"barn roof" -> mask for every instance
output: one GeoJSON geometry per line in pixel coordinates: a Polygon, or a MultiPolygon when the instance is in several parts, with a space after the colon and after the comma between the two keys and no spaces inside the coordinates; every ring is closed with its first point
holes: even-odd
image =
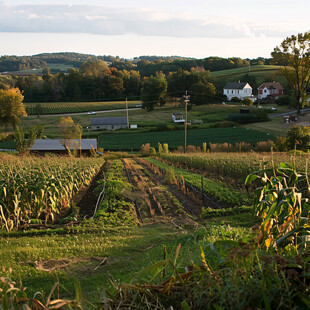
{"type": "Polygon", "coordinates": [[[266,82],[262,84],[258,87],[258,90],[264,89],[266,87],[268,89],[276,89],[283,90],[283,86],[278,82],[266,82]]]}
{"type": "Polygon", "coordinates": [[[104,117],[100,118],[91,118],[91,125],[127,125],[127,118],[125,117],[104,117]]]}
{"type": "MultiPolygon", "coordinates": [[[[60,139],[61,140],[55,139],[36,139],[31,151],[65,151],[66,149],[64,145],[64,140],[60,139]]],[[[97,149],[97,139],[81,139],[81,150],[86,150],[97,149]]],[[[72,149],[76,148],[80,149],[80,140],[78,139],[71,139],[73,140],[68,140],[68,144],[70,149],[72,149]]]]}
{"type": "Polygon", "coordinates": [[[243,82],[229,82],[225,85],[224,89],[242,89],[249,83],[243,82]]]}

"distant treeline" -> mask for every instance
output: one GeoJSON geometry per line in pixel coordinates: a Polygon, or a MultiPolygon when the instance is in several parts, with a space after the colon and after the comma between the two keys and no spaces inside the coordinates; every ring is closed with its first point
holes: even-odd
{"type": "MultiPolygon", "coordinates": [[[[131,61],[110,56],[97,56],[74,53],[56,53],[52,54],[42,54],[26,57],[4,56],[0,58],[0,63],[6,60],[11,61],[15,60],[15,64],[23,58],[28,67],[38,64],[43,66],[48,63],[71,65],[79,68],[70,68],[67,73],[61,72],[52,75],[49,68],[45,67],[42,76],[31,74],[27,76],[0,76],[0,89],[7,85],[19,88],[23,93],[25,102],[45,102],[122,100],[126,97],[130,100],[141,100],[146,104],[153,106],[155,101],[161,105],[165,103],[166,98],[177,97],[183,97],[185,90],[191,91],[191,101],[197,104],[214,102],[214,100],[223,101],[222,89],[225,79],[210,78],[210,71],[240,68],[252,65],[270,64],[271,60],[263,58],[251,59],[210,57],[203,59],[188,59],[174,56],[168,57],[142,56],[131,61]]],[[[256,84],[256,78],[246,74],[245,78],[254,88],[256,84]]]]}
{"type": "Polygon", "coordinates": [[[157,72],[161,71],[165,74],[179,70],[177,69],[189,70],[193,67],[201,67],[207,70],[213,71],[237,68],[251,65],[269,65],[272,59],[262,58],[261,57],[254,59],[243,59],[235,57],[230,58],[212,57],[201,59],[188,58],[176,56],[144,56],[136,57],[132,60],[127,60],[122,58],[107,55],[99,56],[94,55],[68,52],[61,53],[44,53],[31,56],[4,56],[0,57],[0,72],[11,71],[16,71],[28,69],[35,69],[46,68],[50,64],[62,64],[74,67],[79,67],[85,62],[89,60],[101,60],[112,63],[111,66],[119,70],[138,70],[141,76],[148,76],[153,75],[157,72]]]}
{"type": "Polygon", "coordinates": [[[126,97],[130,100],[141,100],[153,103],[160,101],[160,104],[164,104],[166,97],[182,97],[186,89],[193,92],[193,97],[199,105],[206,98],[216,96],[216,88],[209,80],[210,71],[199,68],[190,68],[190,71],[179,69],[175,72],[166,73],[158,72],[149,77],[142,77],[138,70],[119,70],[113,67],[108,67],[104,61],[98,60],[88,60],[81,65],[79,69],[70,69],[68,73],[63,73],[51,74],[48,68],[44,68],[42,77],[34,74],[27,76],[0,76],[0,88],[4,88],[8,86],[17,87],[23,92],[25,102],[84,101],[122,100],[126,97]]]}

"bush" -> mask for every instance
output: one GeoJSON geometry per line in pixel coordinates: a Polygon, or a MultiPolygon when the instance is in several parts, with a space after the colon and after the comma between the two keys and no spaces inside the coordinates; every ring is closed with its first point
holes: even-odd
{"type": "Polygon", "coordinates": [[[294,98],[288,95],[281,95],[281,97],[280,95],[276,101],[275,99],[275,102],[276,104],[281,106],[286,105],[291,106],[291,107],[295,105],[295,101],[294,98]]]}
{"type": "Polygon", "coordinates": [[[242,100],[240,98],[236,97],[232,97],[230,101],[233,102],[241,102],[242,100]]]}
{"type": "Polygon", "coordinates": [[[294,125],[287,131],[286,140],[286,145],[288,149],[288,150],[292,150],[296,148],[296,150],[301,150],[306,152],[309,150],[310,144],[310,128],[305,126],[305,127],[300,126],[298,125],[294,125]]]}
{"type": "Polygon", "coordinates": [[[150,151],[149,155],[151,156],[155,156],[156,154],[156,149],[154,147],[150,147],[150,151]]]}
{"type": "Polygon", "coordinates": [[[286,139],[285,137],[277,137],[277,138],[274,142],[273,146],[275,151],[281,152],[285,152],[287,150],[286,139]]]}
{"type": "Polygon", "coordinates": [[[253,104],[253,100],[249,98],[245,98],[243,101],[244,104],[248,106],[252,106],[253,104]]]}
{"type": "Polygon", "coordinates": [[[142,144],[140,151],[141,154],[144,155],[150,155],[150,143],[145,143],[147,144],[142,144]]]}
{"type": "Polygon", "coordinates": [[[203,142],[202,151],[204,153],[206,153],[207,149],[207,143],[205,142],[203,142]]]}
{"type": "Polygon", "coordinates": [[[266,110],[260,109],[251,109],[249,114],[244,114],[234,113],[229,115],[227,119],[229,121],[230,121],[241,124],[247,124],[257,122],[267,121],[269,120],[268,113],[266,110]]]}
{"type": "Polygon", "coordinates": [[[164,154],[168,154],[169,152],[168,144],[166,143],[164,143],[163,146],[163,152],[164,154]]]}

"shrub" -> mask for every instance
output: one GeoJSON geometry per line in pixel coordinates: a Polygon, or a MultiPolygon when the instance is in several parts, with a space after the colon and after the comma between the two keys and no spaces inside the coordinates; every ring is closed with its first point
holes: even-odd
{"type": "Polygon", "coordinates": [[[240,98],[236,97],[232,97],[231,100],[231,102],[241,102],[242,100],[240,98]]]}
{"type": "Polygon", "coordinates": [[[206,153],[207,149],[207,143],[205,142],[203,142],[202,152],[205,153],[206,153]]]}
{"type": "Polygon", "coordinates": [[[275,151],[283,152],[287,150],[286,138],[284,137],[276,137],[278,138],[274,141],[273,146],[275,151]]]}
{"type": "Polygon", "coordinates": [[[156,149],[154,147],[150,147],[150,151],[149,155],[154,156],[156,155],[156,149]]]}
{"type": "Polygon", "coordinates": [[[259,152],[270,152],[272,147],[274,146],[273,141],[269,140],[270,141],[266,141],[256,142],[258,143],[254,146],[253,150],[259,152]]]}
{"type": "Polygon", "coordinates": [[[286,145],[289,151],[296,148],[296,150],[301,150],[306,152],[309,150],[310,144],[310,128],[308,127],[304,127],[297,125],[293,125],[287,132],[286,141],[286,145]]]}
{"type": "Polygon", "coordinates": [[[250,113],[248,114],[244,114],[234,113],[229,115],[227,119],[229,121],[230,121],[242,124],[255,123],[253,122],[269,121],[268,112],[262,109],[251,109],[250,113]]]}
{"type": "Polygon", "coordinates": [[[150,155],[150,143],[145,143],[147,144],[142,144],[140,151],[141,154],[144,155],[150,155]]]}
{"type": "Polygon", "coordinates": [[[253,104],[253,100],[249,98],[245,98],[243,101],[244,104],[248,106],[252,106],[253,104]]]}
{"type": "Polygon", "coordinates": [[[168,144],[166,143],[164,143],[163,146],[163,152],[164,154],[168,154],[169,152],[168,144]]]}
{"type": "Polygon", "coordinates": [[[294,98],[288,95],[281,95],[283,96],[279,96],[277,100],[274,102],[278,105],[283,105],[294,106],[295,102],[294,98]]]}

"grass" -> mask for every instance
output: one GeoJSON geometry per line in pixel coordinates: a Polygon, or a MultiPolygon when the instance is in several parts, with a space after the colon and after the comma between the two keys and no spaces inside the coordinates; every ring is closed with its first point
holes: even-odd
{"type": "Polygon", "coordinates": [[[216,71],[211,72],[211,77],[220,77],[229,75],[233,75],[247,73],[251,74],[260,72],[264,72],[272,70],[273,71],[279,71],[281,67],[274,65],[258,65],[254,66],[248,67],[243,67],[239,68],[231,69],[216,71]]]}
{"type": "MultiPolygon", "coordinates": [[[[194,235],[189,231],[182,232],[170,223],[162,223],[138,227],[118,227],[114,228],[102,227],[102,232],[84,233],[82,227],[80,233],[72,235],[46,235],[38,236],[0,239],[0,248],[2,275],[17,281],[21,278],[25,287],[27,287],[28,296],[32,296],[35,292],[39,291],[48,293],[58,278],[63,286],[72,293],[74,289],[74,277],[81,282],[85,297],[93,301],[98,300],[98,294],[102,294],[103,290],[112,288],[111,279],[117,283],[128,281],[142,269],[163,258],[163,246],[166,245],[168,256],[174,255],[177,245],[182,243],[182,252],[179,260],[185,264],[191,260],[196,263],[200,263],[200,252],[194,235]],[[40,263],[50,261],[50,267],[52,260],[76,261],[72,264],[67,268],[52,272],[42,271],[34,267],[40,263]],[[107,264],[94,271],[101,261],[91,260],[92,257],[106,257],[107,264]]],[[[212,242],[220,238],[218,234],[218,227],[228,231],[235,231],[235,235],[242,237],[249,236],[249,230],[245,227],[227,228],[224,218],[218,226],[212,218],[214,224],[207,226],[208,240],[212,242]]],[[[60,296],[68,296],[68,293],[61,287],[60,296]]],[[[93,226],[101,226],[100,222],[90,224],[93,226]]]]}
{"type": "MultiPolygon", "coordinates": [[[[54,74],[58,72],[68,72],[69,69],[74,68],[79,68],[72,65],[68,65],[59,63],[47,63],[47,67],[50,68],[52,74],[54,74]]],[[[14,71],[10,71],[10,73],[15,73],[34,74],[43,74],[43,72],[44,68],[39,68],[35,69],[29,69],[14,71]]]]}

